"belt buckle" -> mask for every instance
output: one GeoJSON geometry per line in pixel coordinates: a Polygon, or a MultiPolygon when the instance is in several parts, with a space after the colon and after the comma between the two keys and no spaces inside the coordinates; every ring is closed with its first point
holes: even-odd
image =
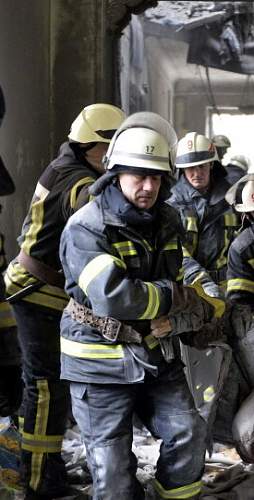
{"type": "Polygon", "coordinates": [[[103,337],[108,340],[111,341],[116,341],[118,337],[120,330],[121,326],[121,322],[116,319],[111,317],[107,317],[103,326],[102,333],[103,337]]]}

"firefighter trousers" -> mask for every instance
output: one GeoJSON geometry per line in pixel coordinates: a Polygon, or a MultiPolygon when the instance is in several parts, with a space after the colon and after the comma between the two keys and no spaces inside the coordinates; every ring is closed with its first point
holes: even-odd
{"type": "Polygon", "coordinates": [[[13,305],[18,327],[18,334],[22,352],[23,374],[25,385],[24,397],[22,405],[23,419],[21,465],[25,487],[41,495],[55,496],[64,491],[67,485],[67,477],[64,463],[61,457],[61,448],[69,407],[69,388],[67,383],[60,380],[60,332],[59,328],[61,313],[53,311],[52,315],[47,309],[21,301],[13,305]]]}
{"type": "Polygon", "coordinates": [[[196,498],[201,488],[201,481],[204,465],[206,442],[206,424],[195,408],[186,380],[181,363],[173,362],[167,374],[157,378],[147,375],[144,383],[132,384],[93,384],[72,382],[70,386],[71,392],[73,414],[80,428],[86,446],[88,462],[93,479],[94,500],[114,500],[119,497],[123,500],[140,500],[144,499],[144,493],[136,478],[137,461],[132,449],[133,425],[133,416],[135,412],[154,437],[162,440],[154,485],[158,498],[196,498]]]}

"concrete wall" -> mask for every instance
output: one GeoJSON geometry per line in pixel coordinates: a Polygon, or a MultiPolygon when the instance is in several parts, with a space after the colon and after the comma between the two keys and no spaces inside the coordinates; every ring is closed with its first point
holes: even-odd
{"type": "Polygon", "coordinates": [[[0,83],[4,91],[6,102],[6,114],[0,132],[0,152],[16,184],[16,194],[1,199],[0,203],[4,206],[0,221],[0,228],[5,232],[8,255],[15,252],[15,239],[19,232],[22,220],[30,199],[37,176],[49,158],[49,133],[50,123],[49,100],[49,30],[50,4],[49,0],[20,0],[17,4],[16,0],[0,0],[0,83]]]}
{"type": "Polygon", "coordinates": [[[12,0],[0,0],[0,83],[5,94],[7,110],[0,132],[0,152],[16,184],[16,194],[2,199],[3,210],[0,220],[0,227],[5,233],[8,258],[13,257],[17,252],[16,238],[20,231],[37,179],[69,132],[70,124],[83,107],[97,101],[113,102],[114,88],[112,74],[112,38],[105,35],[106,9],[106,0],[12,0]]]}

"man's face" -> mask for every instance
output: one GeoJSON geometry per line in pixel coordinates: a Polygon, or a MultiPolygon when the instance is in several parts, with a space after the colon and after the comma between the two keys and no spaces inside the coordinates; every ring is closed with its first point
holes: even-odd
{"type": "Polygon", "coordinates": [[[97,143],[93,148],[85,152],[85,156],[87,160],[97,172],[101,174],[105,173],[105,171],[104,167],[102,163],[103,156],[105,155],[108,148],[108,144],[106,143],[97,143]]]}
{"type": "Polygon", "coordinates": [[[121,189],[125,197],[134,205],[138,208],[147,210],[151,208],[155,203],[157,199],[161,184],[161,175],[153,175],[149,176],[145,175],[144,176],[126,173],[122,173],[118,176],[121,189]]]}
{"type": "Polygon", "coordinates": [[[184,169],[185,176],[189,183],[196,189],[201,192],[206,190],[209,186],[210,182],[210,174],[212,166],[211,162],[203,164],[197,166],[189,167],[184,169]]]}

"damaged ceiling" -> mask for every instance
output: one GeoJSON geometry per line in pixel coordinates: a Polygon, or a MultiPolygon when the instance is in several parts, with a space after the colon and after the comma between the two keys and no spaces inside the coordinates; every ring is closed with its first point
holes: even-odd
{"type": "Polygon", "coordinates": [[[170,38],[188,43],[187,62],[200,65],[248,75],[254,74],[254,2],[219,2],[159,1],[157,7],[146,10],[144,14],[146,34],[154,36],[170,38]]]}

